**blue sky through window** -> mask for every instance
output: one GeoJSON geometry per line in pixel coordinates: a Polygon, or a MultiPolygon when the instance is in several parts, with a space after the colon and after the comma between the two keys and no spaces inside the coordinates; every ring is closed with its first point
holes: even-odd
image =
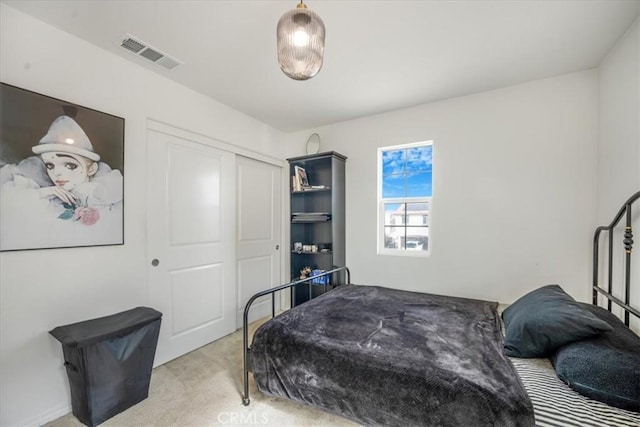
{"type": "Polygon", "coordinates": [[[382,198],[409,197],[431,197],[432,193],[432,145],[421,146],[402,149],[394,149],[382,152],[382,198]]]}

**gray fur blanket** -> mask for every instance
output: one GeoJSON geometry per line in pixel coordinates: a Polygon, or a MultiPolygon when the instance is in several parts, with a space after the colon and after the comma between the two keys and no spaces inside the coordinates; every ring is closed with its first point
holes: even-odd
{"type": "Polygon", "coordinates": [[[532,404],[512,364],[503,353],[503,343],[496,303],[491,302],[403,291],[371,286],[343,285],[319,297],[285,312],[261,326],[255,333],[251,349],[251,359],[254,378],[259,390],[268,395],[279,396],[326,410],[366,425],[407,426],[534,426],[532,404]]]}

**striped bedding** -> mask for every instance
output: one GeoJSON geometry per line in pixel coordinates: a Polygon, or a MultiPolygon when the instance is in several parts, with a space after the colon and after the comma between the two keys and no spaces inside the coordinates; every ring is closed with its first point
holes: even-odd
{"type": "Polygon", "coordinates": [[[636,413],[619,409],[585,397],[571,389],[557,378],[553,367],[548,359],[532,359],[510,358],[517,371],[533,404],[536,426],[541,427],[640,427],[640,413],[636,413]]]}

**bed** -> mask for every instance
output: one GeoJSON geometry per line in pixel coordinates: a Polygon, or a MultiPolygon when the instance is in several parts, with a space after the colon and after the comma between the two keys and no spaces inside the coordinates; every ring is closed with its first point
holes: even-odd
{"type": "MultiPolygon", "coordinates": [[[[576,364],[576,354],[589,358],[591,345],[607,349],[610,344],[594,342],[611,334],[612,327],[600,324],[589,334],[544,349],[543,357],[528,356],[510,357],[505,349],[512,338],[514,308],[502,319],[494,302],[403,291],[375,286],[351,285],[349,268],[340,267],[323,274],[345,276],[344,284],[306,303],[278,315],[258,328],[249,347],[248,314],[252,303],[256,299],[305,282],[309,283],[313,278],[296,281],[255,294],[245,306],[243,335],[244,347],[244,405],[250,404],[248,384],[250,371],[259,390],[264,394],[286,398],[337,414],[365,425],[510,426],[546,426],[583,425],[640,426],[640,416],[633,405],[627,408],[613,406],[582,395],[583,390],[560,375],[559,364],[571,367],[576,364]]],[[[613,302],[626,313],[624,329],[629,325],[628,313],[640,317],[640,313],[630,305],[631,204],[640,197],[640,191],[626,201],[611,225],[597,228],[594,242],[594,304],[598,303],[598,293],[607,298],[609,311],[613,302]],[[599,237],[603,230],[613,235],[613,229],[626,213],[627,224],[625,231],[625,294],[620,298],[614,296],[611,278],[606,289],[599,287],[599,237]]],[[[576,310],[590,311],[575,301],[563,301],[576,310]]],[[[559,293],[555,287],[545,287],[538,294],[559,293]]],[[[637,372],[632,371],[630,391],[633,396],[637,372]]],[[[609,270],[614,265],[609,256],[609,270]]],[[[609,252],[613,250],[610,237],[609,252]]]]}

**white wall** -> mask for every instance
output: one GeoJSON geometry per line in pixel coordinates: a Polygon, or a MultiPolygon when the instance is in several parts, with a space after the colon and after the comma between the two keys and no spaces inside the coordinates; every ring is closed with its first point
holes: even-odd
{"type": "Polygon", "coordinates": [[[430,292],[510,302],[528,291],[545,284],[558,283],[577,299],[587,300],[591,254],[590,244],[596,209],[597,70],[581,72],[351,121],[289,135],[289,156],[304,153],[304,143],[310,132],[317,131],[322,139],[321,151],[334,150],[347,156],[347,260],[354,282],[430,292]],[[434,140],[433,205],[430,235],[431,255],[428,259],[376,255],[376,148],[426,140],[434,140]]]}
{"type": "Polygon", "coordinates": [[[0,426],[35,424],[55,418],[71,410],[69,393],[60,344],[47,334],[53,327],[113,313],[148,303],[146,240],[146,132],[146,120],[150,118],[281,159],[281,133],[257,121],[132,63],[31,18],[0,3],[0,78],[3,82],[125,118],[125,246],[5,252],[0,254],[0,403],[0,426]]]}
{"type": "MultiPolygon", "coordinates": [[[[636,20],[634,24],[616,44],[600,64],[598,85],[599,93],[598,193],[597,218],[599,225],[609,224],[613,216],[632,193],[640,190],[640,21],[636,20]]],[[[635,236],[635,246],[632,255],[632,284],[640,282],[640,207],[640,203],[636,203],[633,224],[635,236]]],[[[640,288],[632,289],[630,298],[631,306],[640,307],[640,288]]],[[[623,278],[617,276],[613,281],[614,294],[620,297],[622,293],[623,278]]],[[[640,332],[640,321],[635,320],[631,325],[635,331],[640,332]]],[[[621,265],[621,261],[616,261],[616,265],[621,265]]],[[[620,256],[618,251],[616,258],[620,256]]]]}
{"type": "Polygon", "coordinates": [[[602,61],[599,67],[598,89],[599,93],[598,194],[598,221],[603,223],[609,221],[626,199],[635,191],[640,190],[640,24],[638,19],[602,61]]]}

